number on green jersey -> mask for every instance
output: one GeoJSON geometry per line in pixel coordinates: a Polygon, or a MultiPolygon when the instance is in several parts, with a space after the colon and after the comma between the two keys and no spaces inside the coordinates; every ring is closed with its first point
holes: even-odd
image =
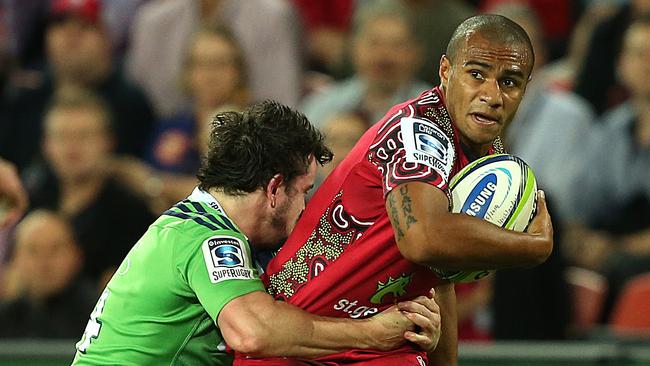
{"type": "Polygon", "coordinates": [[[90,346],[92,339],[96,339],[98,337],[101,330],[102,323],[97,319],[103,312],[106,300],[110,293],[107,288],[101,295],[93,311],[90,316],[90,319],[87,324],[83,335],[80,341],[76,345],[76,347],[79,352],[86,353],[87,348],[90,346]]]}

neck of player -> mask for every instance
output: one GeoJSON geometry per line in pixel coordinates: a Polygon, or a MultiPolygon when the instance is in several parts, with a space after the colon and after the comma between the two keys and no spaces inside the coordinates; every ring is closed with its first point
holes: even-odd
{"type": "Polygon", "coordinates": [[[266,210],[267,201],[263,191],[259,190],[242,195],[231,195],[221,191],[212,189],[208,192],[217,200],[228,217],[233,220],[236,224],[249,239],[252,242],[259,242],[265,234],[258,223],[263,222],[262,218],[263,214],[266,210]]]}

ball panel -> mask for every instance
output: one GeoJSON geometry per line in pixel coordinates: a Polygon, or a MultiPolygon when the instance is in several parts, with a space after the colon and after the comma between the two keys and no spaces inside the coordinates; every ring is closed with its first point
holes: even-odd
{"type": "Polygon", "coordinates": [[[505,228],[521,232],[525,230],[532,216],[536,203],[536,196],[537,190],[536,179],[530,167],[526,166],[523,166],[524,176],[521,182],[525,185],[521,192],[523,192],[518,200],[519,203],[516,208],[511,214],[505,228]],[[521,228],[522,222],[525,222],[525,226],[521,228]],[[522,217],[526,220],[521,220],[522,217]]]}

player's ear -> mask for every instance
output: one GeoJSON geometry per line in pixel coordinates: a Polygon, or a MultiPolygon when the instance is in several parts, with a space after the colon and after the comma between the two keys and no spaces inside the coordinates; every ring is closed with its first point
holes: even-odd
{"type": "Polygon", "coordinates": [[[266,188],[266,195],[270,202],[272,208],[274,208],[276,204],[276,197],[278,190],[282,184],[284,179],[282,174],[277,173],[269,181],[266,188]]]}
{"type": "Polygon", "coordinates": [[[439,71],[439,75],[443,89],[446,89],[448,84],[449,78],[451,71],[451,63],[449,59],[444,53],[441,57],[439,71]]]}

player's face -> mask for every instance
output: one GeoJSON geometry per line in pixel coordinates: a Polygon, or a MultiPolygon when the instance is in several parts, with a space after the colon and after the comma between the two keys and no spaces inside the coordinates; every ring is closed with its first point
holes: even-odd
{"type": "Polygon", "coordinates": [[[281,246],[295,227],[297,222],[305,208],[307,195],[313,187],[317,169],[317,164],[314,158],[311,163],[306,174],[296,177],[293,181],[290,186],[280,190],[278,196],[278,204],[271,218],[271,225],[277,236],[273,243],[281,246]]]}
{"type": "Polygon", "coordinates": [[[479,34],[475,33],[466,38],[465,45],[458,50],[453,62],[444,56],[441,61],[440,72],[441,82],[445,91],[446,105],[452,119],[460,132],[461,141],[473,149],[475,153],[484,154],[491,143],[512,119],[523,97],[530,73],[532,58],[525,46],[502,44],[492,42],[479,34]]]}

